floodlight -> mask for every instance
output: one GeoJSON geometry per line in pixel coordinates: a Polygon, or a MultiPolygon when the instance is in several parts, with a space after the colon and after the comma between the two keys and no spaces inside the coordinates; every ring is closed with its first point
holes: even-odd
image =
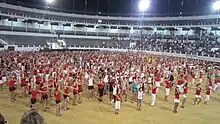
{"type": "Polygon", "coordinates": [[[149,7],[150,5],[150,1],[148,0],[140,0],[139,3],[139,10],[142,12],[146,11],[149,7]]]}
{"type": "Polygon", "coordinates": [[[213,9],[216,10],[220,10],[220,1],[217,1],[213,3],[213,9]]]}
{"type": "Polygon", "coordinates": [[[51,3],[55,0],[46,0],[47,3],[51,3]]]}
{"type": "Polygon", "coordinates": [[[98,20],[98,23],[102,23],[102,20],[98,20]]]}

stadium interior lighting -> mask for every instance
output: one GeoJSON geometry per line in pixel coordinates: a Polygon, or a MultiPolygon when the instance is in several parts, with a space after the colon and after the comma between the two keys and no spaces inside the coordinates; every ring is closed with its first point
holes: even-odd
{"type": "Polygon", "coordinates": [[[220,10],[220,1],[217,1],[213,3],[213,9],[216,10],[220,10]]]}
{"type": "Polygon", "coordinates": [[[50,4],[51,3],[55,0],[46,0],[46,2],[50,4]]]}
{"type": "Polygon", "coordinates": [[[102,23],[102,20],[98,20],[98,23],[102,23]]]}
{"type": "Polygon", "coordinates": [[[146,11],[149,7],[150,5],[150,1],[148,0],[140,0],[139,5],[139,10],[142,12],[146,11]]]}

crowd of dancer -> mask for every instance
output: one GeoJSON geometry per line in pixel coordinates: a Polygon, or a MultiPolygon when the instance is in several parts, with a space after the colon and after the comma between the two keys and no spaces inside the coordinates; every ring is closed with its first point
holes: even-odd
{"type": "Polygon", "coordinates": [[[45,112],[49,109],[48,101],[55,98],[56,108],[56,116],[61,116],[61,102],[65,110],[69,110],[68,106],[71,98],[73,106],[82,103],[82,93],[87,92],[88,94],[88,99],[94,98],[96,89],[98,92],[98,100],[102,103],[104,95],[109,95],[109,101],[115,106],[115,114],[119,114],[121,102],[131,100],[131,102],[137,102],[137,111],[141,111],[141,105],[144,94],[151,93],[152,97],[151,105],[153,108],[156,104],[156,98],[157,94],[160,90],[161,86],[165,86],[165,91],[164,100],[167,101],[170,94],[170,90],[174,88],[174,105],[173,112],[177,113],[181,98],[181,107],[184,108],[187,100],[188,89],[188,85],[194,87],[195,93],[194,105],[198,106],[202,99],[201,95],[203,90],[205,93],[204,103],[207,104],[212,90],[214,91],[218,88],[220,88],[220,71],[218,67],[214,67],[219,63],[181,58],[162,56],[155,56],[144,53],[136,53],[128,52],[124,53],[118,52],[0,52],[0,59],[0,82],[1,90],[3,90],[4,85],[7,84],[10,92],[10,102],[16,102],[16,94],[19,94],[21,98],[29,96],[30,98],[29,104],[32,109],[38,109],[35,104],[38,102],[42,103],[43,109],[45,112]],[[130,99],[129,98],[130,91],[132,94],[132,98],[130,99]],[[207,81],[202,79],[207,78],[207,81]]]}

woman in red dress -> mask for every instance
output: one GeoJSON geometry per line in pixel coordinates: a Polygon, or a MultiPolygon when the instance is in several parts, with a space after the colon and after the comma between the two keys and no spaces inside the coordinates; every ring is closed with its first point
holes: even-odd
{"type": "Polygon", "coordinates": [[[79,99],[78,103],[81,104],[82,102],[81,96],[82,98],[83,85],[81,77],[79,77],[78,80],[78,94],[79,98],[77,99],[79,99]]]}
{"type": "Polygon", "coordinates": [[[61,109],[61,95],[60,88],[59,87],[55,89],[55,95],[56,109],[56,116],[60,117],[61,116],[63,115],[60,113],[61,109]]]}
{"type": "Polygon", "coordinates": [[[44,82],[42,88],[41,86],[42,93],[41,98],[42,96],[43,104],[43,109],[44,107],[43,111],[47,111],[45,110],[49,109],[48,104],[48,86],[46,81],[45,84],[44,82]]]}
{"type": "Polygon", "coordinates": [[[102,99],[104,91],[104,83],[102,79],[98,84],[98,87],[99,99],[98,99],[101,103],[103,100],[102,99]]]}
{"type": "Polygon", "coordinates": [[[21,84],[22,92],[21,97],[25,97],[27,88],[27,74],[23,73],[25,74],[22,74],[21,84]]]}
{"type": "Polygon", "coordinates": [[[63,95],[64,99],[64,109],[66,112],[69,108],[67,106],[69,99],[69,95],[66,95],[70,93],[69,92],[70,84],[69,86],[70,79],[66,79],[64,86],[64,93],[66,94],[63,95]]]}
{"type": "Polygon", "coordinates": [[[69,95],[63,92],[61,92],[60,87],[59,85],[58,87],[56,87],[55,91],[55,95],[56,109],[56,116],[60,117],[63,115],[60,113],[61,109],[61,97],[62,93],[64,95],[69,95]]]}
{"type": "Polygon", "coordinates": [[[16,101],[15,96],[16,98],[16,81],[14,76],[10,77],[9,76],[8,86],[9,84],[10,98],[11,102],[12,102],[16,101]]]}
{"type": "Polygon", "coordinates": [[[194,102],[193,104],[197,106],[198,106],[201,101],[201,94],[202,90],[201,85],[200,83],[196,85],[195,97],[194,102]]]}
{"type": "Polygon", "coordinates": [[[179,107],[180,98],[180,94],[179,87],[176,87],[175,90],[174,96],[175,94],[174,103],[174,107],[173,112],[176,113],[177,113],[178,105],[179,107]]]}
{"type": "Polygon", "coordinates": [[[78,83],[77,85],[76,81],[74,81],[72,86],[73,92],[73,101],[72,105],[76,106],[76,102],[78,91],[78,83]]]}

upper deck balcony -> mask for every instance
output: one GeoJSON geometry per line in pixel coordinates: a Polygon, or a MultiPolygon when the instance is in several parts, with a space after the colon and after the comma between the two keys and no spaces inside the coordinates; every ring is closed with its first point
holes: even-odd
{"type": "Polygon", "coordinates": [[[220,18],[220,14],[215,14],[191,16],[179,16],[167,17],[169,16],[159,17],[153,16],[149,14],[148,13],[144,15],[139,14],[137,15],[127,16],[121,17],[123,16],[111,16],[103,14],[96,13],[78,14],[71,12],[67,13],[66,11],[64,12],[57,12],[56,9],[52,8],[48,9],[44,7],[34,7],[30,8],[30,6],[27,7],[8,4],[4,3],[0,3],[0,13],[2,17],[5,14],[12,16],[20,16],[32,18],[49,20],[67,22],[88,23],[98,23],[98,20],[102,20],[102,24],[106,24],[125,25],[142,25],[151,26],[155,25],[166,26],[177,26],[198,25],[217,25],[220,23],[217,18],[220,18]]]}

